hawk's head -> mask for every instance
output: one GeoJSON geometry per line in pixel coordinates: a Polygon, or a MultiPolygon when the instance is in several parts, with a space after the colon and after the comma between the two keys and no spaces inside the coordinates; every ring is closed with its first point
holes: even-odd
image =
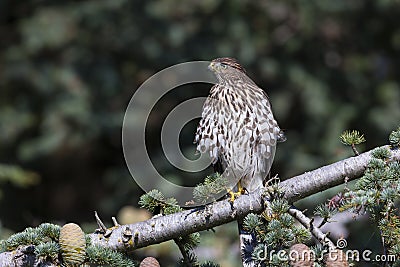
{"type": "Polygon", "coordinates": [[[212,60],[208,68],[212,71],[218,76],[224,76],[224,74],[232,74],[236,71],[240,71],[241,73],[245,73],[245,69],[240,65],[236,59],[232,58],[219,58],[212,60]]]}

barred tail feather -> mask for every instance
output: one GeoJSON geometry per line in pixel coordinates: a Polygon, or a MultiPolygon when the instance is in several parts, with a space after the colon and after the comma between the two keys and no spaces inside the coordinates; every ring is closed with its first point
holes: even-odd
{"type": "Polygon", "coordinates": [[[241,259],[242,261],[243,267],[256,267],[257,265],[255,261],[252,256],[252,254],[257,244],[256,236],[253,234],[245,230],[244,229],[241,221],[238,221],[239,234],[240,246],[241,259]]]}

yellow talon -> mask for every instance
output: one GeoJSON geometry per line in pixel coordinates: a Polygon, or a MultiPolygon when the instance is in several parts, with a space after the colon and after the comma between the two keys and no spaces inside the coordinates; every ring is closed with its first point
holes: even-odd
{"type": "Polygon", "coordinates": [[[246,193],[245,192],[245,190],[242,186],[240,180],[238,183],[238,191],[239,195],[246,193]]]}
{"type": "Polygon", "coordinates": [[[230,195],[230,202],[234,202],[235,199],[241,195],[245,193],[245,189],[242,186],[239,180],[238,185],[238,191],[236,192],[234,192],[230,189],[227,190],[229,195],[230,195]]]}
{"type": "Polygon", "coordinates": [[[230,200],[230,202],[234,202],[235,198],[240,195],[238,195],[238,192],[236,192],[236,193],[229,189],[228,188],[228,193],[230,196],[229,202],[230,200]]]}

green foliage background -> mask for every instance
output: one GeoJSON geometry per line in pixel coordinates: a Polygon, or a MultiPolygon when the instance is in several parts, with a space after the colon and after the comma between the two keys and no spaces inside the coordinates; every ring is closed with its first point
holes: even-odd
{"type": "MultiPolygon", "coordinates": [[[[287,133],[288,141],[279,146],[273,171],[285,178],[351,155],[351,151],[342,146],[338,137],[344,129],[357,129],[365,135],[367,142],[363,148],[367,149],[387,142],[388,133],[400,124],[400,29],[398,25],[400,10],[398,1],[382,0],[371,1],[321,0],[282,1],[196,0],[181,1],[97,0],[88,1],[32,0],[22,1],[0,0],[0,221],[4,228],[16,231],[47,221],[63,222],[67,221],[93,222],[93,210],[98,210],[105,219],[115,215],[122,206],[136,204],[142,192],[133,181],[125,166],[121,146],[121,127],[125,109],[136,88],[154,73],[174,64],[194,60],[208,60],[223,56],[235,57],[245,66],[250,76],[269,94],[277,120],[287,133]]],[[[180,99],[207,95],[208,88],[192,89],[166,96],[149,123],[150,140],[158,140],[157,132],[168,110],[180,99]]],[[[178,173],[164,161],[157,145],[159,141],[150,144],[151,152],[161,169],[178,181],[185,182],[185,174],[178,173]]],[[[181,137],[187,151],[193,151],[194,122],[181,137]]]]}

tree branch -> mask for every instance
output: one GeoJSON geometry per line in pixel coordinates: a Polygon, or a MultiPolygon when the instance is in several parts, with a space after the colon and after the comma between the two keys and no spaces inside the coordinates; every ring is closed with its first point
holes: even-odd
{"type": "Polygon", "coordinates": [[[49,261],[44,261],[38,260],[34,252],[35,246],[33,245],[28,245],[26,246],[21,246],[14,251],[10,252],[4,252],[0,254],[0,266],[14,267],[25,266],[41,266],[53,267],[57,266],[49,261]]]}
{"type": "MultiPolygon", "coordinates": [[[[149,220],[128,225],[115,226],[105,235],[98,233],[89,234],[93,245],[97,245],[110,248],[115,250],[129,252],[136,249],[159,243],[196,232],[208,229],[242,218],[251,212],[255,213],[259,213],[263,211],[265,198],[264,193],[264,188],[247,195],[243,195],[236,199],[233,204],[226,200],[222,200],[207,206],[201,209],[193,209],[169,215],[153,218],[149,220]]],[[[281,182],[280,185],[285,193],[285,198],[292,203],[298,200],[343,183],[347,180],[352,180],[360,177],[364,172],[371,157],[371,150],[357,156],[346,159],[320,168],[294,177],[281,182]]],[[[10,266],[21,266],[15,262],[15,257],[10,258],[13,252],[5,252],[0,254],[0,262],[8,262],[10,266]]],[[[391,156],[392,160],[400,161],[400,149],[391,150],[391,156]]],[[[30,260],[23,262],[28,266],[36,266],[30,254],[30,260]]],[[[388,145],[386,148],[390,149],[388,145]]]]}
{"type": "MultiPolygon", "coordinates": [[[[121,251],[131,251],[135,249],[159,243],[196,232],[208,229],[242,218],[251,212],[256,213],[262,212],[264,208],[263,188],[250,194],[241,196],[234,201],[233,206],[226,200],[221,200],[202,209],[194,209],[155,218],[145,221],[121,227],[114,229],[112,234],[107,239],[101,234],[91,234],[90,236],[93,243],[121,251]],[[134,233],[133,238],[127,241],[123,234],[125,227],[128,227],[134,233]]],[[[352,180],[360,177],[364,172],[371,157],[371,150],[357,156],[348,158],[340,161],[303,174],[281,182],[280,185],[285,193],[285,198],[292,203],[298,200],[340,184],[344,183],[345,179],[352,180]]],[[[391,150],[393,160],[400,161],[400,150],[391,150]]],[[[386,148],[390,149],[388,145],[386,148]]]]}
{"type": "Polygon", "coordinates": [[[294,208],[289,208],[288,213],[298,220],[305,228],[309,230],[314,237],[317,238],[320,243],[325,245],[325,244],[332,250],[336,248],[333,242],[329,239],[327,235],[322,232],[319,228],[313,225],[313,219],[310,219],[300,211],[294,208]]]}

